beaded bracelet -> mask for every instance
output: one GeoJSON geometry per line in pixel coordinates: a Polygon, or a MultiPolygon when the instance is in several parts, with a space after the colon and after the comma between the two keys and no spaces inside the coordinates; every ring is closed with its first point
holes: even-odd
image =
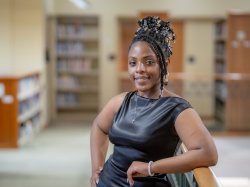
{"type": "Polygon", "coordinates": [[[151,173],[151,166],[153,162],[154,161],[149,161],[148,166],[148,172],[149,176],[154,176],[154,173],[151,173]]]}

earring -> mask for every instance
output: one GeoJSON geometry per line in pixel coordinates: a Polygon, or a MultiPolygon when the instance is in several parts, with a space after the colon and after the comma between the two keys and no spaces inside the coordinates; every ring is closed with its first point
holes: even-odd
{"type": "Polygon", "coordinates": [[[168,85],[168,81],[169,73],[168,71],[167,73],[164,77],[164,85],[168,85]]]}

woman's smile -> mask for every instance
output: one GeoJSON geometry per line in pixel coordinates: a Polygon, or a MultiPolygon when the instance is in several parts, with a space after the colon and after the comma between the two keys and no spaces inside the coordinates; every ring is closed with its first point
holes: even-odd
{"type": "Polygon", "coordinates": [[[135,79],[137,81],[141,81],[150,79],[150,77],[148,76],[136,76],[135,79]]]}

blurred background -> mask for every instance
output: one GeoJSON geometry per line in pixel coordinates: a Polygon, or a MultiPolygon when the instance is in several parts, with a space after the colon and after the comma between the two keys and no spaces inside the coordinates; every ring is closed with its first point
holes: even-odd
{"type": "Polygon", "coordinates": [[[88,187],[91,170],[89,146],[89,134],[92,120],[110,98],[123,91],[128,91],[134,89],[128,80],[127,69],[127,50],[134,33],[138,19],[147,15],[157,15],[165,19],[170,20],[177,36],[169,67],[169,84],[167,88],[188,100],[200,115],[205,125],[213,136],[219,152],[219,161],[217,165],[211,168],[224,187],[250,187],[250,170],[248,166],[250,151],[250,44],[250,1],[246,0],[212,0],[208,1],[202,0],[156,0],[152,1],[148,0],[88,0],[0,0],[0,187],[6,187],[57,186],[88,187]]]}

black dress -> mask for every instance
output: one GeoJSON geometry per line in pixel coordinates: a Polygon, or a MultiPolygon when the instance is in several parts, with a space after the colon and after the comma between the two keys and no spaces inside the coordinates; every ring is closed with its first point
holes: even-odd
{"type": "MultiPolygon", "coordinates": [[[[179,146],[180,140],[176,133],[174,126],[177,116],[184,110],[192,106],[185,100],[179,97],[163,97],[159,99],[150,99],[137,95],[137,92],[129,92],[126,96],[113,121],[112,126],[109,131],[109,139],[114,145],[114,149],[113,153],[106,162],[100,176],[98,187],[129,187],[127,180],[127,170],[133,161],[141,161],[145,162],[154,161],[168,157],[172,157],[179,146]]],[[[134,177],[135,182],[133,187],[169,187],[171,186],[164,174],[159,174],[152,177],[134,177]]]]}

